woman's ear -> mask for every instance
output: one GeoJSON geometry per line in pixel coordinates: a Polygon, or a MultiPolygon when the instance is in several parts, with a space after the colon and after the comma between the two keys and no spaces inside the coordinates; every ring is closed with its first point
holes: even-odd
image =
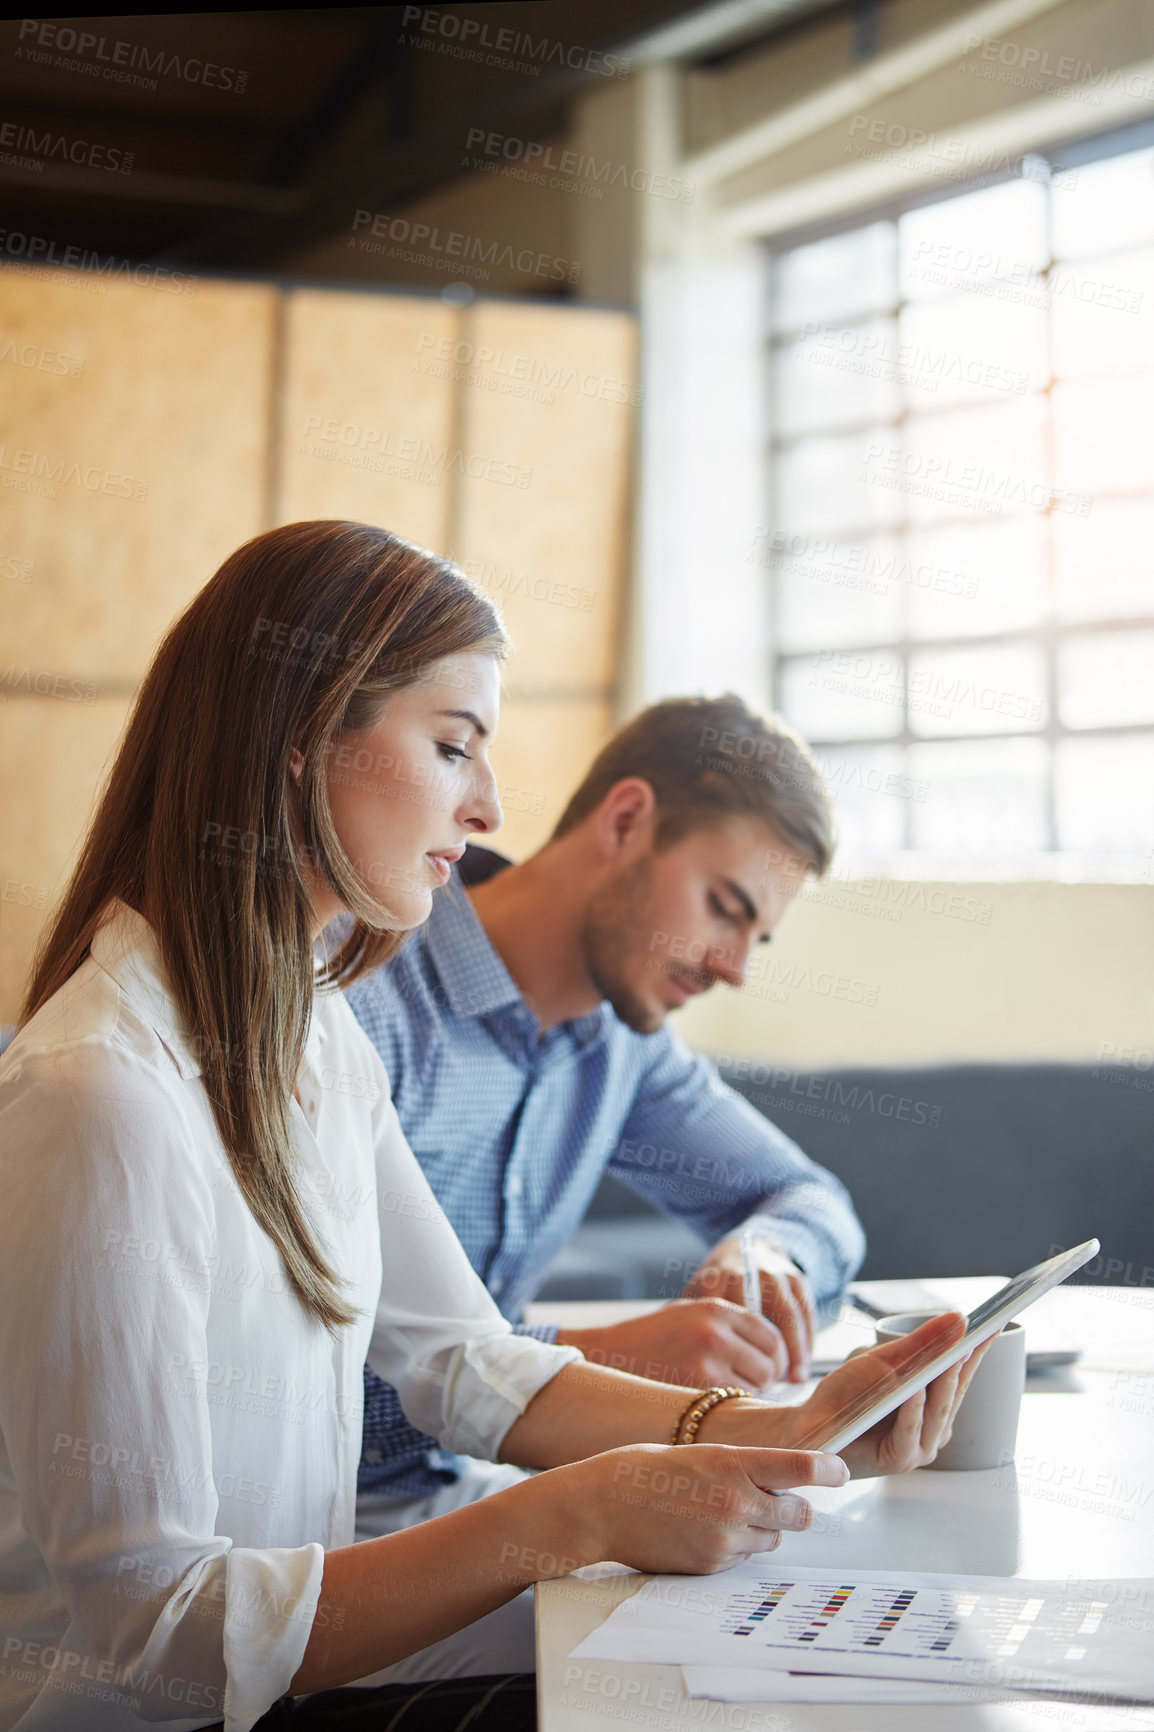
{"type": "Polygon", "coordinates": [[[290,750],[289,768],[290,775],[299,788],[303,771],[303,754],[295,747],[290,750]]]}

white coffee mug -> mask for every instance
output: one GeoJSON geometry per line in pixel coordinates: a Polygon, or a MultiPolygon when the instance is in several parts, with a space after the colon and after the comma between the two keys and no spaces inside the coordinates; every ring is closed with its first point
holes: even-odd
{"type": "MultiPolygon", "coordinates": [[[[1026,1367],[1026,1334],[1018,1322],[1009,1322],[991,1342],[977,1368],[954,1419],[951,1439],[929,1466],[944,1470],[974,1470],[1005,1466],[1013,1460],[1026,1367]]],[[[878,1345],[899,1340],[940,1312],[926,1311],[892,1315],[879,1320],[875,1328],[878,1345]]]]}

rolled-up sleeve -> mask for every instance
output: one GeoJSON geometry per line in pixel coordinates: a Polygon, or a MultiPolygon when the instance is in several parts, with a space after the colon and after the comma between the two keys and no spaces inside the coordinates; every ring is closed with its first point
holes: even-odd
{"type": "MultiPolygon", "coordinates": [[[[566,1365],[583,1357],[577,1349],[555,1345],[512,1330],[471,1265],[402,1132],[382,1068],[382,1085],[374,1111],[382,1267],[381,1293],[368,1359],[371,1369],[397,1389],[407,1419],[451,1450],[496,1461],[506,1432],[542,1387],[566,1365]]],[[[379,1067],[380,1059],[366,1039],[366,1046],[379,1067]]]]}
{"type": "Polygon", "coordinates": [[[864,1235],[845,1187],[721,1079],[712,1061],[691,1052],[673,1032],[666,1031],[654,1037],[654,1058],[641,1081],[609,1165],[609,1172],[662,1210],[684,1220],[710,1245],[747,1227],[773,1238],[804,1271],[818,1300],[833,1298],[855,1274],[865,1253],[864,1235]]]}
{"type": "Polygon", "coordinates": [[[0,1169],[7,1219],[0,1269],[0,1431],[7,1462],[0,1464],[27,1536],[39,1553],[22,1582],[23,1605],[45,1604],[50,1643],[24,1643],[23,1662],[40,1724],[67,1724],[77,1680],[97,1678],[143,1721],[224,1719],[230,1732],[244,1732],[287,1690],[307,1645],[323,1572],[322,1546],[245,1547],[220,1534],[207,1369],[228,1356],[219,1334],[210,1333],[216,1192],[227,1177],[209,1168],[178,1094],[138,1057],[93,1041],[16,1060],[0,1092],[0,1169]],[[168,1374],[171,1367],[203,1368],[191,1381],[168,1374]]]}

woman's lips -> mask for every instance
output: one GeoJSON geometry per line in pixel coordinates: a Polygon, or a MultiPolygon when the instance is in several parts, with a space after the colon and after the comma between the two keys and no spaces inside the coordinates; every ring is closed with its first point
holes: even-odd
{"type": "Polygon", "coordinates": [[[451,865],[462,857],[465,847],[461,845],[456,847],[436,852],[427,852],[426,856],[443,884],[447,884],[451,876],[451,865]]]}

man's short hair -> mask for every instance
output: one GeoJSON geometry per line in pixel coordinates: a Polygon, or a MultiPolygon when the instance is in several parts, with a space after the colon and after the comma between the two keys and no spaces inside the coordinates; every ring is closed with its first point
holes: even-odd
{"type": "Polygon", "coordinates": [[[790,845],[819,877],[829,867],[834,845],[831,804],[819,769],[804,741],[778,718],[758,713],[733,693],[719,697],[670,699],[650,706],[617,731],[604,746],[570,800],[553,833],[558,839],[593,812],[615,784],[632,776],[646,780],[654,791],[659,812],[655,844],[660,850],[731,815],[754,816],[790,845]]]}

